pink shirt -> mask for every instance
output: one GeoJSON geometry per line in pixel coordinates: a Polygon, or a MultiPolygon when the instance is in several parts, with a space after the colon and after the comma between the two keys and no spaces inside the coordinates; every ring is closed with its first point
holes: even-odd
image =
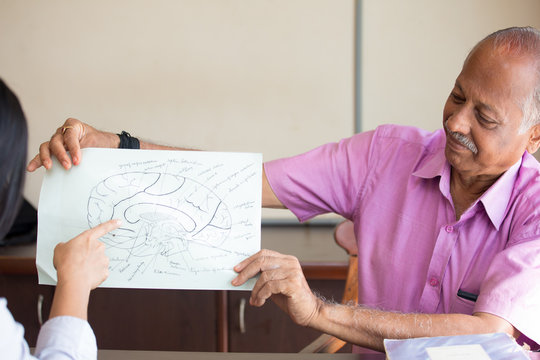
{"type": "Polygon", "coordinates": [[[449,185],[451,168],[444,155],[445,137],[443,130],[430,133],[411,127],[387,125],[335,143],[328,144],[298,156],[265,163],[265,171],[271,186],[279,199],[303,222],[321,213],[334,212],[354,221],[359,250],[359,303],[385,310],[427,313],[461,313],[486,312],[504,318],[530,339],[540,343],[540,164],[526,152],[520,161],[508,170],[456,221],[449,185]],[[458,296],[459,290],[479,296],[476,302],[458,296]]]}

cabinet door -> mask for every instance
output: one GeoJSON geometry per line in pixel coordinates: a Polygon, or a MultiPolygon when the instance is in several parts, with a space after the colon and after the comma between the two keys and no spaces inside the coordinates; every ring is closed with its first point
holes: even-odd
{"type": "Polygon", "coordinates": [[[88,317],[96,335],[99,349],[147,350],[184,351],[216,351],[216,293],[212,291],[148,290],[150,289],[109,289],[101,288],[93,291],[90,300],[88,317]]]}
{"type": "Polygon", "coordinates": [[[54,287],[50,286],[38,285],[37,275],[0,275],[0,297],[5,297],[7,300],[7,306],[16,321],[22,324],[25,329],[24,335],[27,342],[30,347],[35,347],[40,327],[40,316],[43,322],[47,320],[51,305],[54,291],[54,287]]]}
{"type": "MultiPolygon", "coordinates": [[[[312,329],[297,325],[280,309],[272,301],[268,301],[263,307],[259,308],[249,305],[250,292],[242,291],[229,291],[229,351],[234,352],[298,352],[318,337],[321,333],[312,329]],[[241,320],[242,316],[244,323],[241,330],[241,320]],[[245,306],[240,305],[245,301],[245,306]]],[[[333,299],[339,303],[343,292],[344,280],[309,280],[309,284],[312,289],[329,300],[333,299]]],[[[342,351],[351,352],[350,345],[342,351]]]]}

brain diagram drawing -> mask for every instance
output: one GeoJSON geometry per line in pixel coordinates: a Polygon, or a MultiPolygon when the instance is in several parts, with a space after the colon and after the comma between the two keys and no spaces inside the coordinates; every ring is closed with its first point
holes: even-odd
{"type": "Polygon", "coordinates": [[[88,202],[88,225],[93,227],[103,222],[114,218],[122,220],[122,226],[118,229],[102,238],[114,260],[123,264],[121,269],[137,263],[141,273],[149,267],[171,270],[192,270],[197,259],[223,251],[231,229],[231,215],[226,204],[209,188],[188,177],[156,172],[126,172],[107,177],[96,185],[91,191],[88,202]]]}

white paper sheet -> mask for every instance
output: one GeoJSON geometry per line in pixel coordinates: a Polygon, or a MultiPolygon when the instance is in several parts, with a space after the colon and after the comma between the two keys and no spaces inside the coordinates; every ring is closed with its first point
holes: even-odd
{"type": "Polygon", "coordinates": [[[52,261],[54,248],[57,243],[67,241],[83,231],[113,218],[122,220],[122,227],[100,238],[106,245],[106,253],[110,260],[110,274],[103,287],[187,289],[251,289],[254,283],[253,279],[242,287],[234,287],[229,284],[236,275],[232,267],[260,249],[262,155],[249,153],[223,153],[192,151],[166,151],[111,149],[83,149],[81,164],[66,172],[56,160],[51,171],[47,171],[42,184],[38,212],[38,235],[36,260],[40,284],[56,284],[56,273],[52,261]]]}
{"type": "Polygon", "coordinates": [[[468,360],[472,359],[479,360],[490,360],[489,355],[485,351],[480,344],[471,344],[467,345],[458,345],[435,347],[431,347],[425,348],[429,356],[430,360],[468,360]]]}

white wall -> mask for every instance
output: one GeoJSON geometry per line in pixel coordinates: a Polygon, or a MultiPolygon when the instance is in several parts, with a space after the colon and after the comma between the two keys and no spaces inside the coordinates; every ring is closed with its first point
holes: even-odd
{"type": "Polygon", "coordinates": [[[362,0],[362,108],[361,117],[364,130],[375,128],[378,124],[393,123],[416,126],[429,130],[434,130],[442,127],[442,109],[455,80],[461,69],[462,63],[470,49],[481,39],[496,30],[512,26],[532,26],[540,28],[540,0],[454,0],[450,1],[424,0],[362,0]]]}

